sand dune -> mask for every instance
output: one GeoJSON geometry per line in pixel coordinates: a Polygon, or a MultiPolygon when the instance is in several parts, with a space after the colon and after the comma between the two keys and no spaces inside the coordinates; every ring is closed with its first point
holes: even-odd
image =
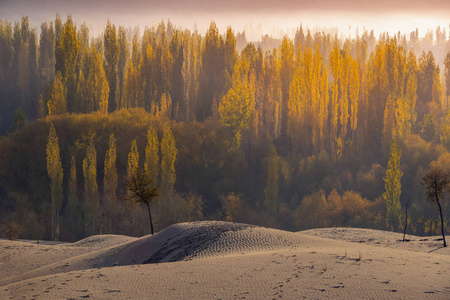
{"type": "Polygon", "coordinates": [[[342,228],[318,229],[295,233],[241,224],[209,221],[177,224],[169,227],[153,236],[135,238],[113,235],[93,236],[73,244],[41,245],[1,240],[0,289],[0,298],[38,298],[42,299],[87,298],[103,299],[120,298],[136,299],[143,298],[170,299],[216,299],[331,298],[425,298],[450,299],[450,250],[441,248],[435,238],[423,238],[408,236],[410,243],[397,242],[403,235],[383,231],[342,228]]]}

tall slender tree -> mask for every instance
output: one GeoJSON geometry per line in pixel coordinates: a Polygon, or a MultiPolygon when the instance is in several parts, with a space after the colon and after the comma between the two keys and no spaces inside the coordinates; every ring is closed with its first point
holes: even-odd
{"type": "Polygon", "coordinates": [[[52,226],[51,239],[59,240],[59,212],[62,206],[63,194],[63,189],[62,185],[63,181],[63,172],[60,155],[60,150],[58,142],[58,138],[53,124],[50,125],[46,154],[47,152],[47,171],[51,182],[50,186],[51,190],[52,205],[51,206],[52,226]],[[54,220],[56,216],[56,231],[58,234],[54,237],[54,220]]]}
{"type": "Polygon", "coordinates": [[[105,71],[109,87],[109,100],[108,111],[111,112],[117,109],[116,96],[117,83],[118,69],[118,65],[120,53],[120,47],[117,36],[116,28],[114,24],[111,24],[110,20],[108,19],[104,33],[105,68],[105,71]]]}
{"type": "Polygon", "coordinates": [[[157,129],[154,123],[152,123],[149,128],[147,132],[147,145],[145,151],[145,155],[144,170],[151,178],[153,183],[156,185],[158,184],[159,168],[160,167],[159,162],[159,144],[157,132],[157,129]]]}
{"type": "MultiPolygon", "coordinates": [[[[100,220],[99,216],[101,216],[98,190],[97,177],[97,154],[94,143],[94,134],[91,134],[89,138],[87,147],[86,152],[86,156],[83,161],[84,188],[84,195],[88,216],[91,217],[92,233],[93,235],[95,232],[96,221],[99,222],[100,220]]],[[[100,231],[101,229],[101,223],[100,225],[100,231]]]]}
{"type": "Polygon", "coordinates": [[[394,139],[392,140],[389,158],[388,165],[384,179],[385,185],[385,191],[383,194],[383,198],[386,202],[386,206],[387,210],[386,215],[386,224],[388,228],[396,230],[401,226],[401,205],[400,201],[401,189],[401,180],[403,173],[400,169],[401,150],[398,146],[394,139]]]}

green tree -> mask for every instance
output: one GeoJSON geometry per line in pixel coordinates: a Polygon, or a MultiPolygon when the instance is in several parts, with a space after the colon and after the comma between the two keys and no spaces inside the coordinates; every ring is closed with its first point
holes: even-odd
{"type": "Polygon", "coordinates": [[[111,24],[110,20],[108,19],[104,33],[104,40],[105,62],[105,71],[109,87],[109,104],[108,111],[111,112],[117,109],[116,96],[117,81],[118,71],[118,65],[120,53],[121,48],[118,41],[117,36],[116,28],[114,24],[111,24]]]}
{"type": "Polygon", "coordinates": [[[71,159],[71,165],[69,177],[69,185],[67,209],[67,215],[70,221],[72,236],[72,241],[76,240],[75,239],[75,225],[78,225],[78,221],[81,214],[80,205],[77,193],[77,179],[76,162],[74,156],[71,159]]]}
{"type": "Polygon", "coordinates": [[[63,114],[67,112],[66,104],[66,100],[64,86],[62,80],[62,76],[60,72],[58,72],[52,86],[51,98],[48,100],[47,105],[48,111],[48,115],[54,115],[63,114]]]}
{"type": "Polygon", "coordinates": [[[219,113],[221,121],[226,125],[231,126],[235,131],[238,143],[239,144],[241,134],[241,130],[250,126],[252,116],[254,108],[254,96],[251,91],[248,87],[241,83],[236,83],[227,93],[222,99],[219,105],[219,113]]]}
{"type": "Polygon", "coordinates": [[[144,170],[151,178],[153,183],[157,185],[159,173],[159,143],[158,139],[156,126],[152,123],[149,128],[147,132],[147,145],[145,151],[145,155],[144,170]]]}
{"type": "Polygon", "coordinates": [[[447,103],[448,105],[450,94],[450,50],[446,55],[444,63],[445,69],[444,74],[446,91],[447,103]]]}
{"type": "MultiPolygon", "coordinates": [[[[50,186],[51,190],[52,205],[51,206],[52,226],[51,239],[54,240],[54,220],[56,216],[56,230],[59,234],[59,212],[62,206],[63,194],[63,189],[62,185],[63,179],[63,172],[60,155],[60,151],[58,143],[58,138],[53,123],[50,126],[46,152],[47,158],[47,171],[51,182],[50,186]]],[[[59,240],[59,235],[57,233],[56,240],[59,240]]]]}
{"type": "Polygon", "coordinates": [[[128,155],[127,168],[127,178],[131,178],[134,172],[138,169],[139,165],[139,153],[137,147],[137,141],[133,139],[132,144],[130,151],[128,155]]]}
{"type": "Polygon", "coordinates": [[[67,111],[72,112],[77,111],[76,102],[75,104],[77,74],[76,69],[80,47],[80,42],[77,36],[76,26],[69,14],[65,23],[62,29],[61,36],[57,45],[56,52],[56,64],[55,66],[56,72],[61,72],[62,80],[66,88],[67,106],[67,111]]]}
{"type": "Polygon", "coordinates": [[[102,66],[102,57],[100,52],[96,50],[94,45],[91,50],[90,57],[90,61],[87,80],[86,83],[86,92],[85,90],[86,98],[84,101],[87,103],[86,112],[97,111],[104,113],[108,113],[108,94],[111,98],[109,91],[110,91],[110,86],[108,85],[107,76],[106,76],[102,66]]]}
{"type": "Polygon", "coordinates": [[[117,105],[117,109],[124,108],[122,101],[124,91],[125,79],[127,62],[128,64],[129,48],[127,38],[127,34],[125,28],[122,26],[120,26],[118,32],[119,54],[119,58],[117,67],[118,79],[118,83],[117,87],[118,91],[118,99],[116,99],[117,105]]]}
{"type": "Polygon", "coordinates": [[[201,71],[199,81],[199,102],[196,108],[196,113],[197,119],[201,121],[204,120],[212,115],[213,102],[218,99],[224,91],[224,77],[225,63],[224,59],[223,42],[219,34],[218,28],[214,22],[211,22],[210,27],[205,35],[201,58],[202,63],[201,66],[201,71]]]}
{"type": "Polygon", "coordinates": [[[112,228],[117,205],[116,200],[116,193],[118,186],[118,176],[116,162],[116,140],[114,134],[110,134],[109,147],[105,156],[104,173],[104,178],[103,182],[104,186],[103,193],[103,207],[104,217],[108,230],[112,232],[112,228]]]}
{"type": "Polygon", "coordinates": [[[161,184],[160,182],[161,190],[161,195],[165,201],[166,205],[172,203],[175,181],[176,181],[175,164],[177,154],[177,150],[172,132],[170,128],[170,124],[165,124],[163,128],[163,136],[161,142],[161,184]]]}
{"type": "Polygon", "coordinates": [[[94,143],[94,134],[91,134],[89,138],[87,147],[86,152],[86,156],[83,161],[84,188],[84,195],[88,216],[92,218],[92,234],[96,233],[95,232],[95,221],[100,221],[99,215],[101,217],[99,198],[98,192],[97,175],[97,154],[94,143]]]}
{"type": "Polygon", "coordinates": [[[401,189],[401,180],[403,173],[400,169],[401,150],[398,146],[396,142],[392,140],[389,158],[388,165],[384,179],[385,185],[385,191],[383,194],[383,198],[386,202],[387,213],[386,214],[386,221],[387,227],[396,230],[401,226],[401,205],[400,201],[401,189]]]}

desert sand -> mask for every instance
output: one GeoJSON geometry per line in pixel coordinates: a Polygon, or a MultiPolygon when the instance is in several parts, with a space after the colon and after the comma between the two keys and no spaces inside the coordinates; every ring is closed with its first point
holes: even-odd
{"type": "Polygon", "coordinates": [[[318,298],[349,299],[450,299],[450,247],[443,248],[439,237],[423,237],[407,236],[408,242],[402,243],[403,234],[368,229],[334,228],[308,230],[296,233],[235,223],[204,221],[173,225],[152,236],[137,238],[114,235],[93,236],[75,243],[45,244],[34,241],[18,241],[0,240],[0,299],[247,299],[314,299],[318,298]]]}

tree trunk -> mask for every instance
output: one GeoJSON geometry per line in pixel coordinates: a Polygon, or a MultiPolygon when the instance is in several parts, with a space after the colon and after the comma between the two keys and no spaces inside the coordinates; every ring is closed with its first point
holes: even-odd
{"type": "Polygon", "coordinates": [[[150,207],[149,203],[146,203],[148,210],[150,224],[151,230],[151,232],[152,236],[154,232],[153,229],[152,218],[151,214],[150,207]]]}
{"type": "Polygon", "coordinates": [[[441,228],[443,239],[444,247],[448,246],[446,244],[445,235],[444,224],[442,210],[440,203],[438,198],[436,196],[436,200],[439,208],[441,223],[441,228]]]}
{"type": "Polygon", "coordinates": [[[51,239],[53,242],[54,238],[54,198],[52,194],[51,201],[52,201],[51,208],[51,239]]]}
{"type": "Polygon", "coordinates": [[[404,231],[403,242],[405,242],[405,237],[408,224],[407,208],[408,204],[406,202],[405,215],[405,226],[404,231]]]}
{"type": "Polygon", "coordinates": [[[60,231],[59,224],[59,209],[57,209],[56,225],[56,229],[57,231],[56,238],[58,242],[59,240],[59,235],[60,231]]]}

